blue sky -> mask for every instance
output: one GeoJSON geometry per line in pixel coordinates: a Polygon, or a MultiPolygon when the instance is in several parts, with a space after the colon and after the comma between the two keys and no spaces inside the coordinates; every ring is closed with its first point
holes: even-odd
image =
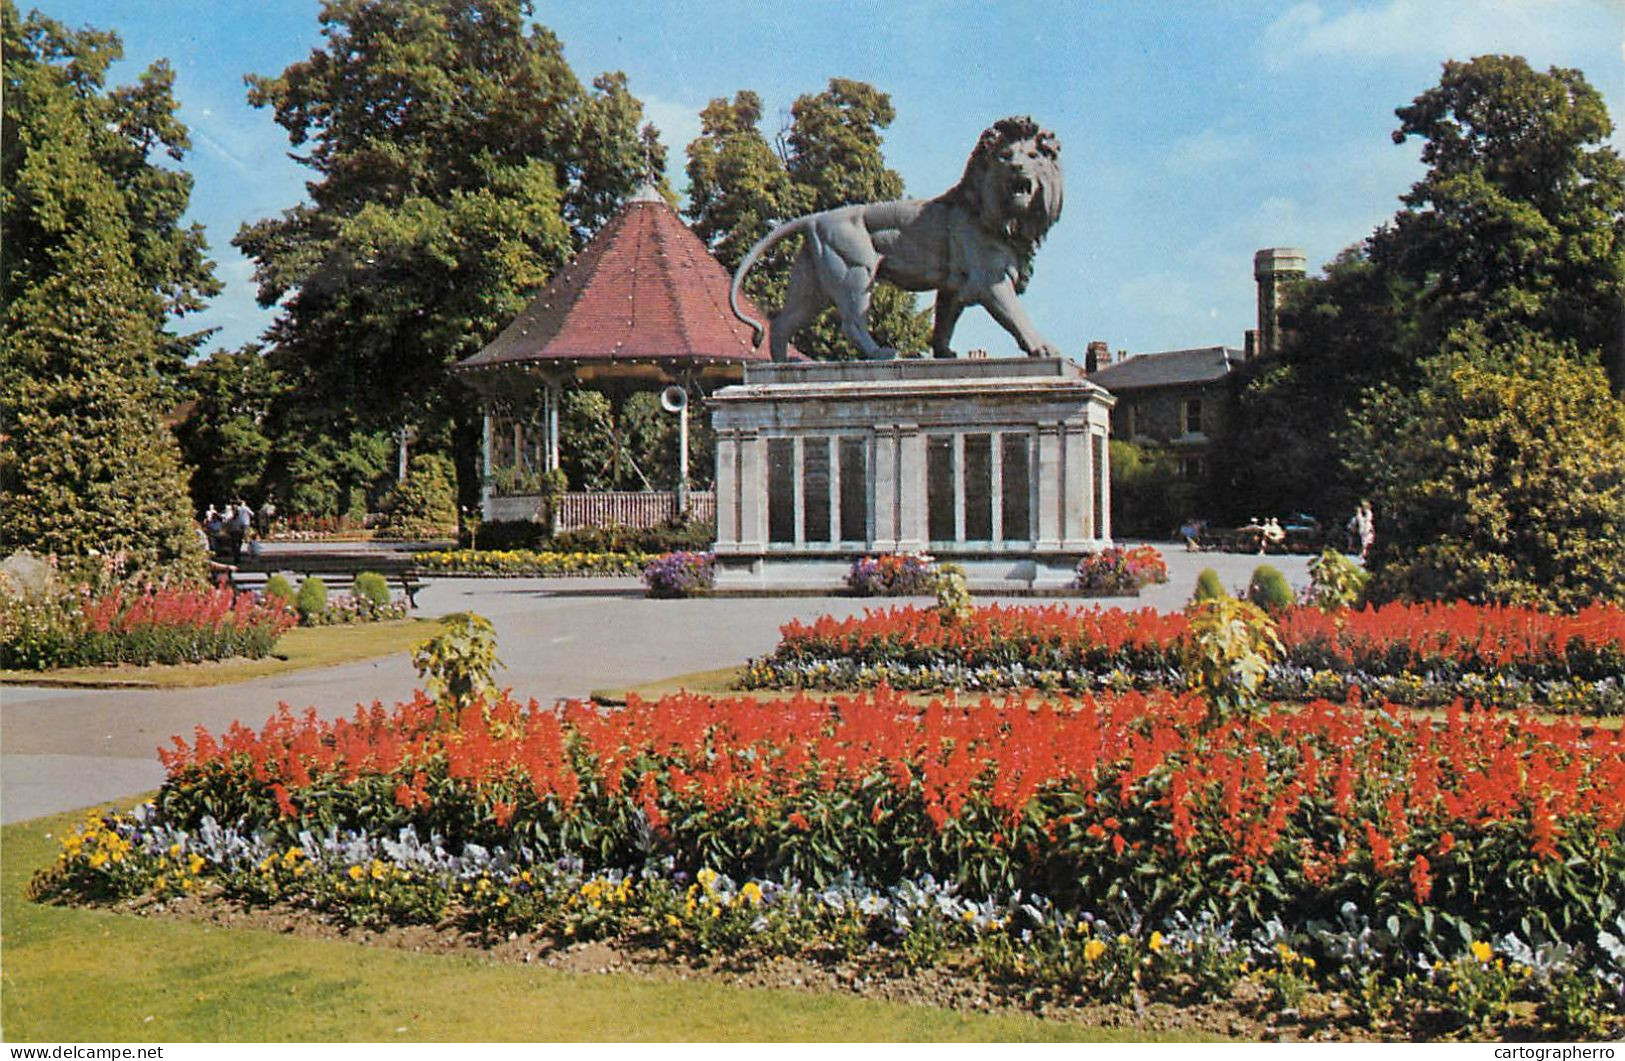
{"type": "MultiPolygon", "coordinates": [[[[1522,54],[1538,69],[1577,66],[1607,99],[1616,125],[1625,124],[1625,15],[1616,0],[1458,0],[1143,2],[1135,0],[962,2],[958,0],[657,2],[649,0],[581,0],[566,4],[537,3],[536,19],[557,33],[579,78],[622,69],[671,152],[673,184],[683,191],[683,148],[699,131],[698,112],[709,100],[749,88],[763,96],[770,136],[787,120],[790,102],[840,76],[868,81],[890,94],[897,111],[884,151],[914,197],[933,195],[953,184],[978,133],[998,116],[1029,113],[1060,135],[1067,181],[1065,213],[1042,249],[1026,300],[1039,329],[1074,357],[1094,338],[1134,352],[1240,342],[1253,321],[1252,253],[1266,246],[1301,246],[1313,271],[1396,212],[1398,198],[1420,175],[1417,144],[1393,145],[1394,110],[1437,82],[1443,61],[1494,52],[1522,54]]],[[[320,45],[319,0],[21,0],[60,20],[119,32],[128,58],[112,71],[112,83],[129,83],[153,59],[169,58],[194,147],[185,165],[196,178],[191,217],[204,224],[225,292],[187,326],[221,328],[209,347],[234,348],[257,337],[271,317],[255,305],[250,266],[228,243],[240,226],[301,202],[308,172],[288,159],[285,132],[246,102],[245,73],[276,74],[320,45]]],[[[955,345],[1014,354],[1011,342],[982,312],[963,318],[955,345]]]]}

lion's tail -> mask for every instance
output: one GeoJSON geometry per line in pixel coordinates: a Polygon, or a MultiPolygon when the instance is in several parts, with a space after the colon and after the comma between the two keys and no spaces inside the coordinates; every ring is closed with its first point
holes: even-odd
{"type": "Polygon", "coordinates": [[[739,297],[745,277],[761,256],[772,244],[799,230],[806,218],[799,218],[780,225],[757,242],[747,253],[734,274],[729,299],[730,309],[737,318],[752,329],[752,347],[760,346],[766,331],[765,325],[744,313],[739,306],[739,297]]]}

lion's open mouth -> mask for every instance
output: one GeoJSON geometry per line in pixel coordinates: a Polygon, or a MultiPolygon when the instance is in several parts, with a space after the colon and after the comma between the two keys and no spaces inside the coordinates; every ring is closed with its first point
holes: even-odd
{"type": "Polygon", "coordinates": [[[1033,191],[1033,183],[1028,177],[1016,174],[1010,177],[1007,187],[1010,196],[1030,196],[1033,191]]]}

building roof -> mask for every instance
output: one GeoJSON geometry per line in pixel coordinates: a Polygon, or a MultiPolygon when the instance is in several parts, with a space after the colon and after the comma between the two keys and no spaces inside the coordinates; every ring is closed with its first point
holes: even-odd
{"type": "Polygon", "coordinates": [[[1111,391],[1212,383],[1224,379],[1246,360],[1243,351],[1234,348],[1216,346],[1202,348],[1139,354],[1103,367],[1088,376],[1089,380],[1111,391]]]}
{"type": "MultiPolygon", "coordinates": [[[[559,271],[506,329],[481,351],[457,364],[460,369],[543,363],[573,365],[639,361],[703,364],[770,360],[768,349],[752,347],[750,329],[733,315],[727,301],[732,278],[658,193],[641,189],[603,227],[574,260],[559,271]]],[[[767,317],[742,296],[740,305],[757,320],[767,317]]]]}

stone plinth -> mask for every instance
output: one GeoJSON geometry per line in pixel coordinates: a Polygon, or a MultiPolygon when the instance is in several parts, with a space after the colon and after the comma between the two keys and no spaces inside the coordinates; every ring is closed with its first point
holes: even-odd
{"type": "Polygon", "coordinates": [[[1078,558],[1110,544],[1108,439],[1111,396],[1085,378],[1082,367],[1065,359],[1000,358],[981,360],[903,360],[879,362],[812,362],[746,366],[744,383],[719,390],[708,401],[716,434],[717,588],[837,588],[856,556],[921,551],[962,564],[974,589],[1054,588],[1070,583],[1078,558]]]}

